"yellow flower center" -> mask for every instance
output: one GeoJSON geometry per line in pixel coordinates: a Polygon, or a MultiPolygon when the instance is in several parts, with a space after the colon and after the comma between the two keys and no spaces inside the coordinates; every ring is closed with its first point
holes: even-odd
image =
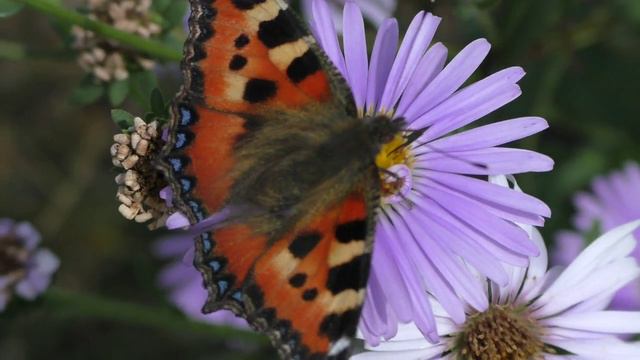
{"type": "Polygon", "coordinates": [[[406,141],[402,134],[398,134],[389,142],[383,145],[375,158],[375,162],[379,170],[382,188],[382,194],[383,198],[395,195],[402,189],[407,179],[393,175],[389,169],[397,165],[403,165],[411,169],[414,162],[408,147],[404,146],[406,141]]]}

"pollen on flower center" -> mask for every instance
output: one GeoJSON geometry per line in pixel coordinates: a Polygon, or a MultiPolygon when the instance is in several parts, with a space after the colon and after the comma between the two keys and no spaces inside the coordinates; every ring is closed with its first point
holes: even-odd
{"type": "Polygon", "coordinates": [[[545,346],[541,339],[541,328],[528,315],[525,310],[512,306],[493,305],[484,312],[475,314],[469,317],[461,333],[456,337],[454,346],[458,355],[455,359],[474,360],[492,360],[496,359],[517,360],[541,359],[545,346]]]}
{"type": "Polygon", "coordinates": [[[0,238],[0,276],[7,275],[19,270],[23,268],[28,256],[28,252],[16,238],[12,236],[8,236],[0,238]]]}
{"type": "Polygon", "coordinates": [[[380,171],[381,185],[381,190],[384,201],[388,203],[394,203],[402,200],[410,189],[412,184],[411,175],[411,168],[413,161],[409,148],[405,145],[405,139],[402,134],[398,134],[389,142],[383,145],[376,157],[375,162],[380,171]]]}

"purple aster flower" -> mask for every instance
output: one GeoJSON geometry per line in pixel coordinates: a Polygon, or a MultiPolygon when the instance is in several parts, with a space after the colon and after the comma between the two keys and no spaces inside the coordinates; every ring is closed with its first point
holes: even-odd
{"type": "Polygon", "coordinates": [[[11,219],[3,218],[0,222],[0,311],[4,310],[14,294],[28,300],[33,300],[48,288],[53,275],[59,267],[59,260],[50,250],[37,248],[41,239],[40,235],[32,225],[26,222],[17,223],[11,219]]]}
{"type": "Polygon", "coordinates": [[[218,311],[212,314],[202,314],[202,306],[207,298],[207,293],[202,284],[202,279],[200,274],[193,265],[194,249],[192,234],[186,234],[169,237],[158,241],[154,246],[154,253],[160,258],[173,261],[162,269],[158,277],[158,281],[161,287],[169,291],[169,298],[174,305],[190,318],[215,324],[231,326],[241,328],[249,328],[245,320],[235,316],[232,312],[225,310],[218,311]]]}
{"type": "MultiPolygon", "coordinates": [[[[397,0],[355,0],[356,3],[362,11],[364,18],[377,27],[381,25],[387,18],[391,17],[397,6],[397,0]]],[[[354,1],[354,0],[329,0],[328,3],[333,19],[335,20],[339,30],[342,31],[341,14],[341,10],[347,1],[354,1]]],[[[314,9],[313,0],[302,0],[301,3],[302,9],[307,19],[313,19],[314,9]]]]}
{"type": "Polygon", "coordinates": [[[562,230],[555,234],[554,241],[554,247],[551,256],[551,263],[555,265],[561,265],[565,266],[575,259],[583,248],[585,244],[582,235],[581,235],[573,231],[562,230]]]}
{"type": "Polygon", "coordinates": [[[363,117],[384,114],[393,118],[403,117],[408,125],[406,136],[417,136],[410,146],[404,148],[405,139],[401,136],[383,147],[376,160],[377,165],[388,173],[383,186],[383,200],[376,229],[372,267],[360,329],[369,344],[396,336],[397,324],[413,321],[427,339],[437,341],[434,317],[426,293],[434,295],[456,324],[465,322],[465,303],[478,311],[486,311],[491,305],[484,293],[485,285],[475,281],[475,273],[479,272],[501,286],[508,286],[510,275],[503,264],[526,267],[530,257],[539,255],[539,249],[516,223],[541,226],[550,214],[549,208],[539,200],[508,187],[505,178],[496,178],[497,183],[484,180],[499,175],[552,170],[553,161],[546,156],[530,151],[499,146],[542,131],[548,126],[545,120],[537,117],[522,117],[461,131],[459,130],[517,98],[522,93],[517,83],[525,74],[520,67],[512,67],[499,71],[475,83],[462,87],[489,52],[490,45],[484,38],[472,42],[447,64],[447,48],[440,43],[430,44],[441,19],[426,12],[417,13],[400,44],[398,26],[396,19],[385,20],[379,30],[369,58],[362,14],[355,2],[348,1],[344,8],[343,47],[339,43],[327,1],[314,0],[312,27],[320,44],[350,85],[359,112],[363,117]]]}
{"type": "MultiPolygon", "coordinates": [[[[640,168],[637,163],[629,162],[622,170],[616,171],[609,175],[596,178],[592,184],[592,193],[579,193],[575,198],[575,204],[578,211],[574,219],[574,225],[579,232],[563,231],[556,238],[556,255],[555,259],[557,264],[566,264],[568,259],[574,257],[579,250],[585,246],[587,235],[595,229],[599,232],[603,232],[630,221],[640,219],[640,168]]],[[[611,305],[613,309],[640,310],[640,281],[634,281],[618,292],[611,305]]],[[[640,246],[632,252],[636,259],[640,259],[640,246]]],[[[640,239],[640,229],[634,233],[636,239],[640,239]]]]}
{"type": "MultiPolygon", "coordinates": [[[[640,218],[640,168],[637,163],[628,162],[622,171],[617,171],[607,176],[602,176],[595,179],[592,184],[593,194],[585,193],[579,193],[574,200],[579,212],[575,219],[575,226],[582,231],[589,231],[593,226],[597,222],[604,232],[624,223],[640,218]]],[[[640,230],[635,232],[636,238],[640,238],[640,230]]],[[[640,255],[640,248],[636,253],[640,255]]]]}
{"type": "Polygon", "coordinates": [[[595,241],[576,258],[566,269],[552,268],[547,271],[547,256],[543,241],[536,229],[532,234],[541,254],[532,260],[527,268],[507,267],[508,279],[507,284],[500,284],[484,276],[477,276],[474,282],[485,290],[484,296],[489,305],[485,310],[479,311],[467,305],[467,321],[459,323],[449,315],[443,305],[430,296],[438,326],[438,333],[443,339],[440,343],[432,344],[424,340],[421,333],[414,324],[402,325],[394,338],[351,358],[355,360],[374,359],[554,359],[640,359],[640,343],[623,342],[615,335],[640,333],[640,312],[605,310],[615,293],[626,284],[640,276],[640,267],[631,254],[637,243],[631,234],[640,224],[640,220],[615,228],[595,241]]]}
{"type": "Polygon", "coordinates": [[[165,203],[165,205],[168,210],[168,212],[172,212],[165,221],[165,225],[169,230],[178,229],[186,227],[190,225],[188,218],[181,212],[176,210],[173,205],[173,191],[170,186],[166,186],[159,192],[159,196],[165,203]]]}

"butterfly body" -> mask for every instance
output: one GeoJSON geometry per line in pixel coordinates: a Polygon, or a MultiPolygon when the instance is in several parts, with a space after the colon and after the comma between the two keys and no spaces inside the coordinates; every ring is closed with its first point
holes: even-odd
{"type": "Polygon", "coordinates": [[[236,144],[235,155],[236,163],[228,174],[232,185],[226,205],[235,208],[252,209],[256,216],[252,219],[241,216],[239,221],[250,223],[254,232],[278,238],[296,226],[303,226],[319,214],[343,200],[353,191],[367,191],[365,185],[374,186],[378,178],[374,160],[383,140],[398,132],[397,124],[386,118],[378,118],[367,121],[350,116],[343,111],[326,107],[313,111],[291,113],[281,112],[252,120],[259,123],[250,135],[240,138],[236,144]]]}
{"type": "Polygon", "coordinates": [[[160,166],[169,180],[175,193],[175,204],[192,222],[213,224],[196,241],[195,265],[202,272],[209,297],[204,312],[228,309],[245,318],[253,327],[269,336],[283,359],[347,359],[349,344],[356,331],[369,273],[375,212],[379,204],[380,178],[374,159],[381,146],[396,136],[404,124],[383,116],[359,119],[351,93],[344,80],[286,4],[280,0],[191,0],[192,12],[183,68],[185,86],[174,102],[172,123],[160,166]]]}

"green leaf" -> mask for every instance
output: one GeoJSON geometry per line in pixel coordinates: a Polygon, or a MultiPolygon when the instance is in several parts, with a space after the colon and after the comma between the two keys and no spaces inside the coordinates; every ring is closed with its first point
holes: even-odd
{"type": "Polygon", "coordinates": [[[171,3],[173,1],[171,0],[154,0],[152,3],[152,9],[156,11],[156,12],[163,13],[171,3]]]}
{"type": "Polygon", "coordinates": [[[155,77],[155,74],[149,71],[145,71],[143,72],[137,72],[132,74],[130,80],[130,88],[131,94],[133,99],[146,110],[150,110],[149,105],[150,105],[149,101],[150,95],[153,89],[157,87],[157,81],[155,77]]]}
{"type": "Polygon", "coordinates": [[[145,114],[143,118],[146,123],[150,123],[156,120],[159,120],[156,114],[152,112],[149,112],[145,114]]]}
{"type": "Polygon", "coordinates": [[[177,49],[181,49],[183,46],[186,38],[181,35],[184,35],[184,32],[180,32],[179,34],[173,33],[169,34],[162,39],[161,38],[162,43],[166,45],[167,47],[177,49]]]}
{"type": "Polygon", "coordinates": [[[122,129],[128,129],[133,126],[134,122],[134,116],[128,112],[122,109],[111,109],[111,117],[114,122],[122,129]]]}
{"type": "Polygon", "coordinates": [[[20,3],[10,0],[0,0],[0,18],[3,18],[11,16],[17,13],[24,7],[24,3],[20,3]]]}
{"type": "Polygon", "coordinates": [[[485,10],[491,8],[495,7],[500,4],[501,0],[478,0],[477,2],[477,6],[481,9],[485,10]]]}
{"type": "Polygon", "coordinates": [[[126,98],[129,92],[130,84],[128,79],[117,81],[110,84],[109,87],[108,94],[110,101],[113,106],[117,106],[121,104],[126,98]]]}
{"type": "Polygon", "coordinates": [[[163,96],[161,92],[158,88],[152,90],[150,101],[150,108],[152,112],[156,115],[160,117],[166,117],[167,115],[166,108],[163,96]]]}
{"type": "Polygon", "coordinates": [[[187,2],[183,1],[172,1],[170,5],[166,9],[163,14],[165,20],[167,24],[166,28],[171,28],[182,25],[186,14],[186,6],[187,2]]]}
{"type": "Polygon", "coordinates": [[[105,91],[105,87],[101,84],[91,83],[86,83],[81,85],[74,90],[71,96],[71,101],[76,104],[81,105],[88,105],[96,101],[103,95],[105,91]]]}

